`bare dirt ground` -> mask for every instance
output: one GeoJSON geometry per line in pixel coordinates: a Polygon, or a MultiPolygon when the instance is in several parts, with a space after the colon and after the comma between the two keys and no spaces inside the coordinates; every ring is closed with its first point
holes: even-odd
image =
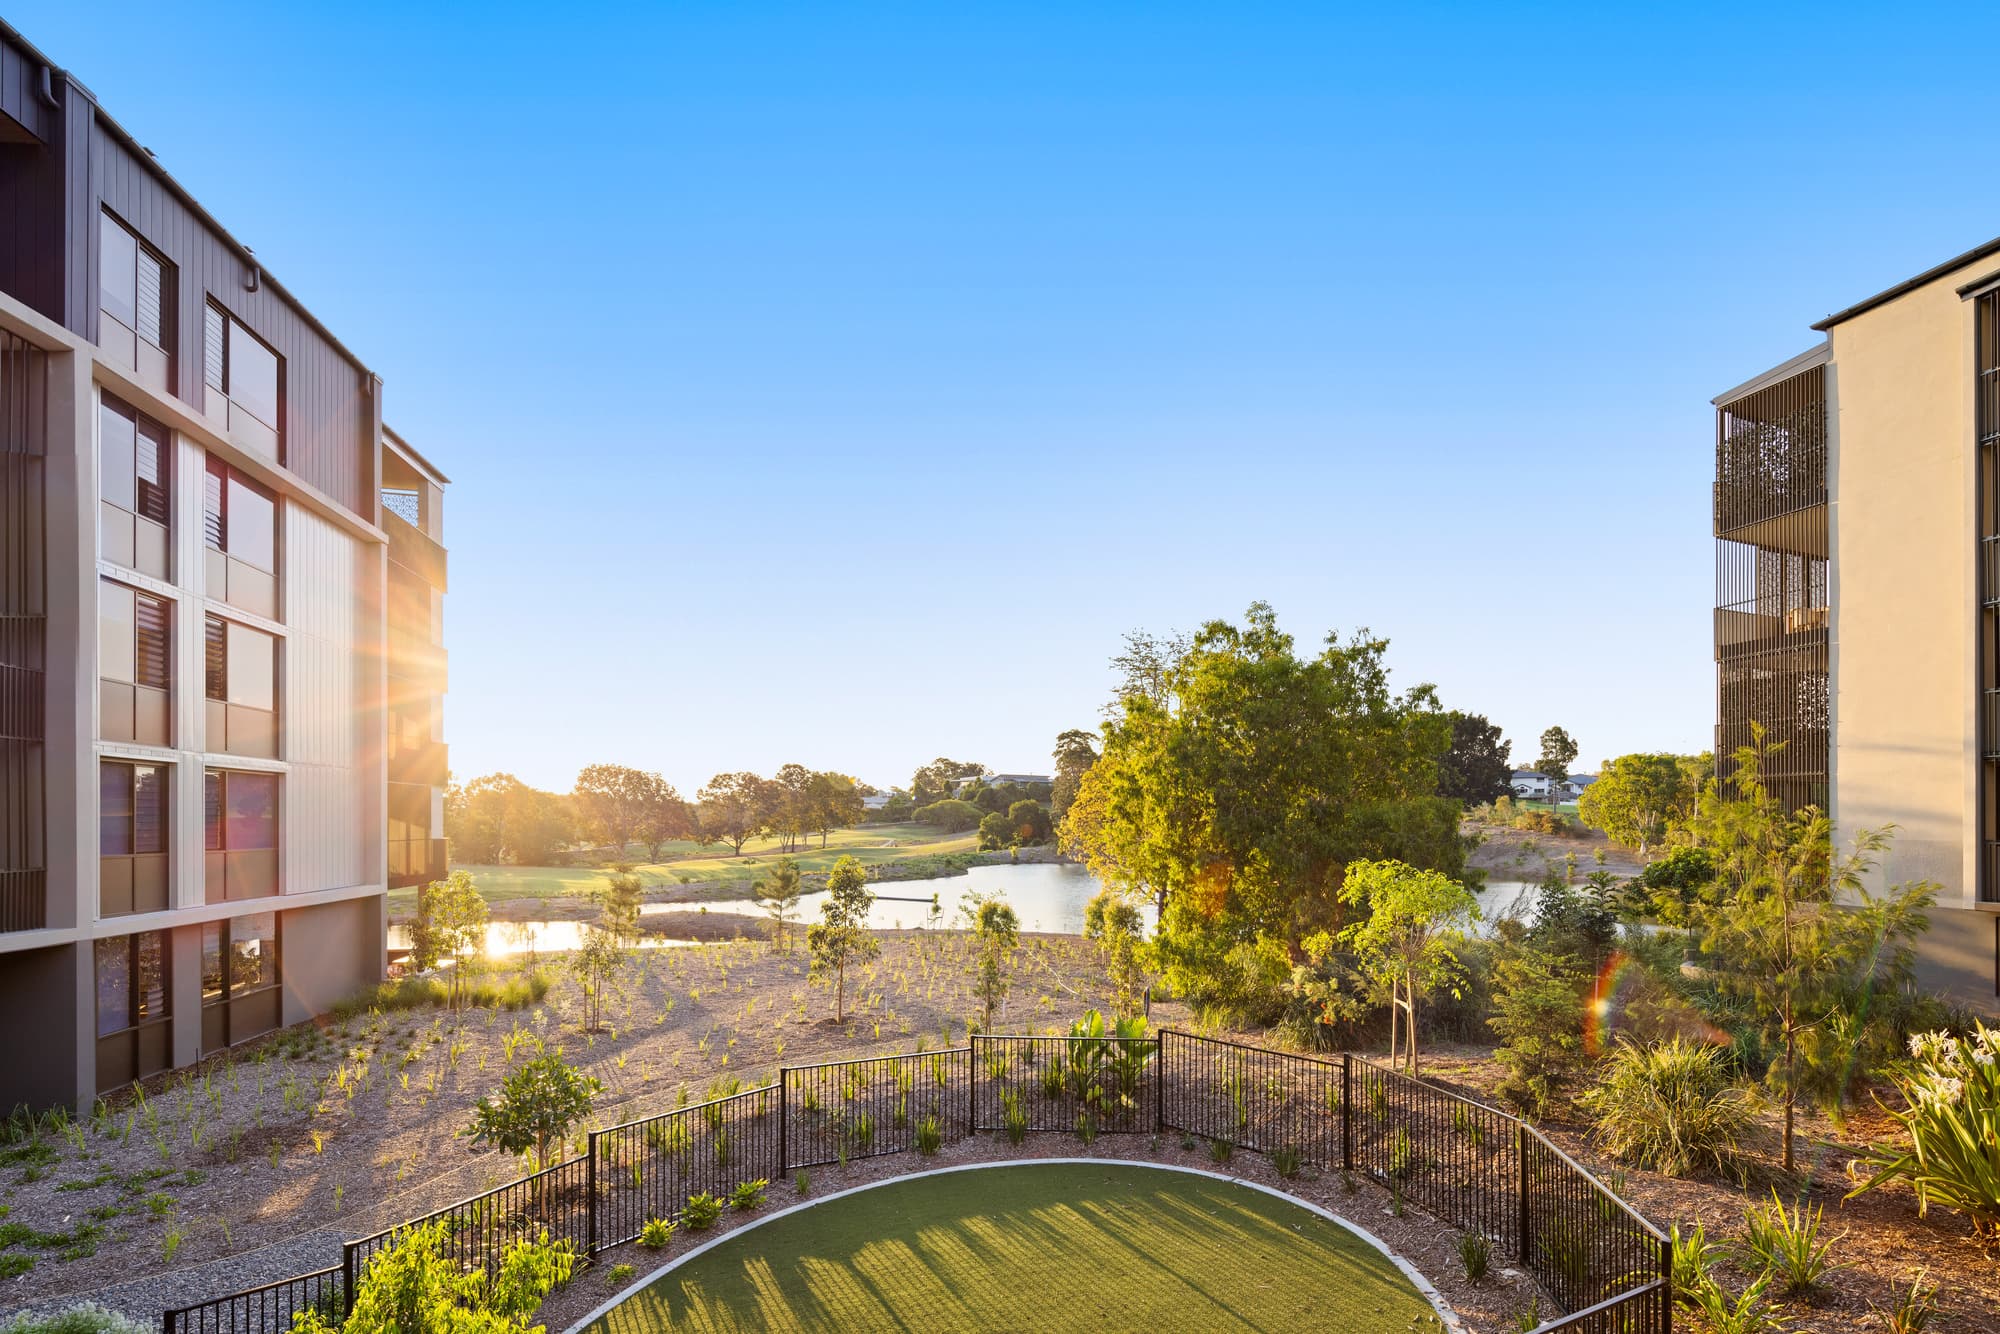
{"type": "Polygon", "coordinates": [[[1480,838],[1466,859],[1468,867],[1485,871],[1489,880],[1541,881],[1552,870],[1564,869],[1570,856],[1575,857],[1575,874],[1578,878],[1598,870],[1607,870],[1623,878],[1638,874],[1641,866],[1634,852],[1612,842],[1599,831],[1578,828],[1572,833],[1556,835],[1526,831],[1467,818],[1461,825],[1462,833],[1480,838]]]}

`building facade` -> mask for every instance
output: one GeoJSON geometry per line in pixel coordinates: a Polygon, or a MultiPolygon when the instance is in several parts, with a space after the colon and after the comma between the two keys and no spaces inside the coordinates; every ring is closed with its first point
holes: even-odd
{"type": "Polygon", "coordinates": [[[1923,879],[1941,886],[1931,930],[1919,949],[1919,985],[1986,1014],[2000,1009],[2000,540],[2000,241],[1994,241],[1813,325],[1821,344],[1717,398],[1714,528],[1718,551],[1714,641],[1718,673],[1716,753],[1723,769],[1757,723],[1782,747],[1766,768],[1775,792],[1793,807],[1814,803],[1830,812],[1840,834],[1893,827],[1891,848],[1875,872],[1877,886],[1923,879]]]}
{"type": "Polygon", "coordinates": [[[315,1016],[384,975],[386,888],[442,875],[442,474],[382,424],[382,384],[101,109],[86,87],[0,24],[0,1000],[5,1017],[0,1106],[87,1106],[98,1095],[315,1016]]]}

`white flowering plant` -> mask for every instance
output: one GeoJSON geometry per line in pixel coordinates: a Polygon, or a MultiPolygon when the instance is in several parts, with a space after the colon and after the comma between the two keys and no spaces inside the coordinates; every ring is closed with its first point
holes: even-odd
{"type": "Polygon", "coordinates": [[[1849,1198],[1891,1180],[1907,1181],[1916,1193],[1921,1214],[1933,1203],[1966,1212],[1981,1232],[2000,1233],[2000,1031],[1978,1024],[1973,1035],[1962,1039],[1939,1031],[1910,1038],[1910,1060],[1891,1073],[1906,1105],[1902,1110],[1889,1110],[1909,1137],[1907,1146],[1879,1149],[1849,1168],[1874,1171],[1849,1194],[1849,1198]]]}

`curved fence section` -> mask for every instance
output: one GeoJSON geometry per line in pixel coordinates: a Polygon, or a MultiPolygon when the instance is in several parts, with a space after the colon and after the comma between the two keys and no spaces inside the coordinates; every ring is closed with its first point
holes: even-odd
{"type": "Polygon", "coordinates": [[[586,1257],[636,1239],[648,1221],[679,1219],[694,1194],[724,1198],[741,1185],[832,1162],[928,1149],[984,1132],[1181,1133],[1272,1156],[1287,1175],[1307,1167],[1366,1175],[1453,1228],[1482,1233],[1531,1273],[1563,1313],[1534,1334],[1670,1334],[1671,1252],[1665,1235],[1532,1127],[1494,1108],[1359,1057],[1291,1053],[1166,1029],[1145,1037],[973,1035],[963,1047],[780,1069],[773,1083],[591,1132],[585,1154],[386,1231],[346,1243],[341,1266],[162,1314],[162,1334],[283,1334],[302,1310],[344,1316],[365,1266],[407,1227],[444,1220],[450,1254],[466,1267],[494,1268],[509,1245],[544,1232],[586,1257]]]}

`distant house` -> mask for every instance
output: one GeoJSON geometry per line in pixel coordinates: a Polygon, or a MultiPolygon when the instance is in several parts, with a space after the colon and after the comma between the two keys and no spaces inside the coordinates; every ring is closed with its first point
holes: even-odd
{"type": "Polygon", "coordinates": [[[1557,784],[1547,775],[1535,770],[1516,769],[1510,774],[1509,785],[1517,797],[1538,800],[1549,800],[1557,784]]]}
{"type": "Polygon", "coordinates": [[[1574,774],[1567,777],[1562,784],[1564,800],[1571,801],[1578,800],[1585,789],[1598,780],[1597,776],[1589,774],[1574,774]]]}
{"type": "Polygon", "coordinates": [[[864,796],[862,800],[864,811],[877,811],[885,808],[891,799],[891,793],[877,793],[876,794],[864,796]]]}
{"type": "Polygon", "coordinates": [[[976,781],[982,781],[988,787],[996,787],[1004,785],[1046,785],[1052,782],[1051,776],[1046,774],[1016,773],[996,773],[985,776],[983,780],[972,777],[966,777],[953,780],[953,789],[954,795],[976,781]]]}

